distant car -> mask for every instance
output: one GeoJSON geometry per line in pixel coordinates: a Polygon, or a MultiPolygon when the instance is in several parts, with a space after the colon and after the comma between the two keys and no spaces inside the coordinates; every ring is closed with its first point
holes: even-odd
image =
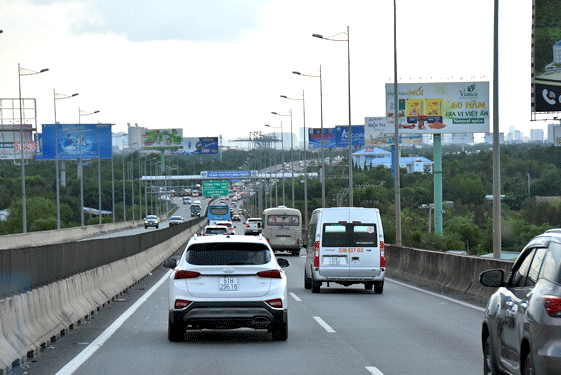
{"type": "Polygon", "coordinates": [[[241,221],[241,219],[240,215],[236,214],[233,214],[232,217],[232,222],[235,221],[241,221]]]}
{"type": "Polygon", "coordinates": [[[245,235],[257,235],[262,232],[262,218],[248,218],[246,221],[244,232],[245,235]]]}
{"type": "Polygon", "coordinates": [[[189,197],[184,197],[183,199],[183,203],[186,204],[191,204],[191,198],[189,197]]]}
{"type": "Polygon", "coordinates": [[[201,205],[201,201],[199,200],[195,200],[191,203],[197,205],[201,205]]]}
{"type": "Polygon", "coordinates": [[[192,204],[190,207],[190,211],[191,217],[195,217],[194,216],[200,217],[201,213],[201,205],[199,204],[192,204]]]}
{"type": "Polygon", "coordinates": [[[531,240],[524,248],[516,260],[506,281],[504,281],[505,271],[501,269],[492,269],[480,273],[480,281],[484,286],[498,288],[488,300],[482,326],[482,342],[485,374],[561,374],[561,228],[549,230],[531,240]]]}
{"type": "Polygon", "coordinates": [[[179,216],[171,216],[169,220],[169,226],[177,225],[183,223],[184,221],[183,217],[179,216]]]}
{"type": "Polygon", "coordinates": [[[208,225],[203,229],[202,234],[203,236],[222,235],[228,235],[229,231],[228,227],[221,225],[208,225]]]}
{"type": "Polygon", "coordinates": [[[171,258],[166,260],[163,266],[172,269],[169,279],[168,306],[168,340],[174,342],[183,340],[187,330],[248,328],[266,330],[271,333],[273,341],[286,341],[288,336],[288,298],[286,274],[282,269],[290,265],[286,259],[276,258],[268,243],[263,237],[227,236],[211,236],[205,237],[193,236],[189,241],[180,259],[171,258]]]}
{"type": "Polygon", "coordinates": [[[228,227],[229,233],[231,235],[235,235],[235,227],[232,223],[231,221],[220,221],[216,223],[216,225],[220,225],[228,227]]]}
{"type": "Polygon", "coordinates": [[[144,223],[145,229],[149,227],[152,227],[159,228],[159,218],[155,215],[149,215],[145,218],[144,219],[144,223]]]}

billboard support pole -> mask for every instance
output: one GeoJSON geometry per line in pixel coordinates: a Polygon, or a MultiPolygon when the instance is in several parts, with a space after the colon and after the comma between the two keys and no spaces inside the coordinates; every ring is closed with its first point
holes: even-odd
{"type": "Polygon", "coordinates": [[[501,236],[501,222],[500,173],[500,154],[499,131],[499,91],[498,87],[499,83],[498,64],[498,16],[499,0],[494,0],[494,46],[493,79],[493,257],[500,260],[501,256],[502,239],[501,236]]]}
{"type": "Polygon", "coordinates": [[[434,134],[433,150],[434,154],[434,169],[433,173],[434,179],[434,219],[435,221],[434,226],[435,230],[435,234],[442,235],[443,231],[442,190],[442,162],[441,155],[442,151],[441,142],[441,134],[434,134]]]}

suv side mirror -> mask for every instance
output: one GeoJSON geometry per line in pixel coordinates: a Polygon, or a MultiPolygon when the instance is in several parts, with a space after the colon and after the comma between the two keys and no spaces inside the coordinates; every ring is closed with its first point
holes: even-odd
{"type": "Polygon", "coordinates": [[[177,259],[172,258],[168,258],[170,259],[165,260],[163,264],[164,267],[166,268],[170,268],[172,269],[176,267],[177,265],[177,259]]]}
{"type": "Polygon", "coordinates": [[[490,287],[501,287],[505,286],[504,280],[504,276],[505,272],[503,269],[492,269],[482,272],[479,277],[480,281],[482,285],[490,287]]]}
{"type": "Polygon", "coordinates": [[[289,264],[288,260],[287,260],[283,258],[277,258],[277,262],[281,268],[284,268],[289,266],[289,264]]]}

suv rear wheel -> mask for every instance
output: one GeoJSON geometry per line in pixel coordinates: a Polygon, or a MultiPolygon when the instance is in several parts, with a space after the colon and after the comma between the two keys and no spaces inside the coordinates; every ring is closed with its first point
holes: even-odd
{"type": "Polygon", "coordinates": [[[185,325],[181,324],[182,323],[174,322],[170,317],[168,324],[168,340],[172,342],[178,342],[183,340],[185,335],[185,325]]]}
{"type": "Polygon", "coordinates": [[[288,336],[288,317],[284,322],[278,323],[272,323],[270,329],[269,327],[269,332],[271,332],[273,341],[286,341],[288,336]]]}

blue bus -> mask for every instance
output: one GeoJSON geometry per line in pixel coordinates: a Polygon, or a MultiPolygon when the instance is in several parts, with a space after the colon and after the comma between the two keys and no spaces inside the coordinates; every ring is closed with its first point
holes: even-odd
{"type": "Polygon", "coordinates": [[[225,204],[216,204],[208,206],[208,210],[207,215],[209,225],[216,225],[217,222],[222,221],[231,221],[231,217],[230,210],[229,206],[225,204]]]}

